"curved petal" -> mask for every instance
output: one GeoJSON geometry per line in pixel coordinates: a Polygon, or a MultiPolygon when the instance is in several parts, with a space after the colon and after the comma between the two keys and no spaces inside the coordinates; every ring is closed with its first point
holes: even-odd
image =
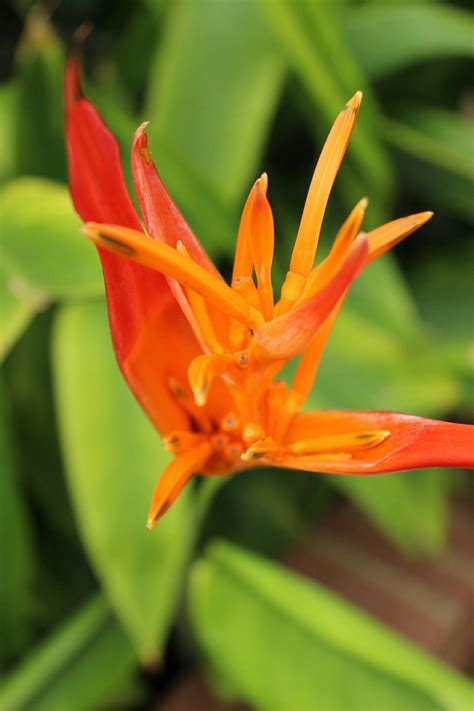
{"type": "Polygon", "coordinates": [[[303,413],[295,418],[288,431],[286,445],[315,437],[334,436],[340,434],[378,430],[387,430],[391,433],[380,444],[349,453],[351,458],[343,459],[331,458],[326,454],[324,458],[312,455],[283,457],[277,462],[273,462],[278,466],[313,471],[347,474],[370,474],[437,466],[474,467],[474,426],[440,421],[391,412],[339,411],[323,411],[303,413]]]}
{"type": "Polygon", "coordinates": [[[204,249],[191,230],[189,226],[168,193],[162,182],[150,153],[146,131],[147,123],[143,123],[136,131],[132,146],[132,169],[135,188],[140,208],[147,230],[149,234],[173,247],[180,241],[185,245],[187,251],[193,260],[215,275],[220,275],[204,249]]]}
{"type": "Polygon", "coordinates": [[[262,352],[257,357],[262,360],[268,359],[272,360],[292,358],[308,346],[347,290],[353,280],[364,266],[367,260],[368,250],[367,242],[364,235],[360,235],[354,242],[347,257],[338,271],[326,285],[312,296],[289,311],[262,326],[255,331],[255,338],[262,352]]]}
{"type": "MultiPolygon", "coordinates": [[[[172,376],[186,384],[188,363],[201,352],[191,331],[163,276],[156,272],[99,248],[107,294],[109,317],[116,356],[121,369],[132,390],[159,430],[164,433],[187,425],[187,417],[171,396],[166,385],[166,379],[172,376]],[[161,346],[165,341],[169,345],[166,350],[161,346]]],[[[66,67],[64,95],[65,101],[67,152],[69,161],[69,182],[74,205],[83,220],[112,221],[141,231],[140,222],[127,191],[121,167],[118,146],[112,134],[103,123],[95,107],[83,97],[79,81],[80,66],[76,56],[70,56],[66,67]]]]}

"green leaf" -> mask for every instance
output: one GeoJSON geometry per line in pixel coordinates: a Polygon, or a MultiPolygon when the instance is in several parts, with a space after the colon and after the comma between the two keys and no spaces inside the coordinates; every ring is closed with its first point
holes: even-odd
{"type": "Polygon", "coordinates": [[[15,165],[17,174],[35,174],[57,179],[64,179],[66,175],[66,164],[63,135],[62,78],[64,66],[64,51],[60,41],[41,6],[36,4],[28,15],[17,53],[17,104],[15,114],[15,165]]]}
{"type": "Polygon", "coordinates": [[[376,323],[353,309],[345,307],[341,310],[323,356],[317,379],[307,407],[327,407],[347,409],[398,410],[431,416],[438,416],[456,404],[460,395],[458,380],[432,350],[433,344],[430,339],[421,337],[409,341],[402,339],[395,334],[391,335],[376,323]]]}
{"type": "Polygon", "coordinates": [[[261,709],[305,709],[316,708],[338,710],[416,709],[463,710],[469,708],[471,689],[467,680],[324,588],[309,582],[266,560],[225,543],[218,543],[211,548],[206,559],[197,563],[193,570],[190,601],[191,622],[198,641],[212,665],[246,701],[261,709]]]}
{"type": "Polygon", "coordinates": [[[114,702],[130,680],[134,664],[133,649],[101,596],[97,596],[88,602],[49,637],[39,644],[21,664],[4,681],[0,695],[0,708],[18,711],[88,711],[92,709],[116,707],[114,702]]]}
{"type": "Polygon", "coordinates": [[[30,322],[35,310],[43,304],[43,296],[37,294],[36,306],[34,295],[28,294],[23,281],[16,276],[9,266],[3,254],[0,260],[0,318],[2,327],[0,331],[0,363],[6,357],[15,343],[26,329],[30,322]]]}
{"type": "Polygon", "coordinates": [[[2,249],[18,284],[22,285],[22,293],[40,293],[45,301],[53,299],[80,299],[103,294],[103,282],[98,259],[95,251],[79,233],[80,219],[75,213],[66,187],[58,183],[41,178],[21,177],[6,183],[0,190],[0,201],[2,205],[2,249]]]}
{"type": "Polygon", "coordinates": [[[440,59],[447,57],[472,57],[474,51],[472,18],[468,11],[441,3],[433,4],[411,2],[403,5],[388,3],[373,3],[354,6],[342,15],[346,39],[362,68],[373,79],[381,78],[419,62],[440,59]]]}
{"type": "Polygon", "coordinates": [[[1,657],[10,656],[20,651],[29,634],[28,610],[34,562],[31,533],[21,486],[19,481],[14,446],[3,382],[0,381],[2,389],[2,398],[0,398],[0,469],[2,473],[0,480],[0,501],[1,505],[0,526],[0,556],[3,572],[0,578],[0,601],[1,657]]]}
{"type": "Polygon", "coordinates": [[[153,487],[168,458],[162,447],[159,435],[155,432],[122,380],[114,361],[104,303],[64,306],[58,314],[53,351],[57,403],[62,444],[71,496],[83,542],[96,572],[114,608],[143,660],[154,661],[160,655],[172,622],[192,537],[193,521],[190,489],[186,490],[169,513],[151,534],[145,530],[146,515],[153,487]]]}
{"type": "Polygon", "coordinates": [[[386,119],[382,125],[386,141],[401,152],[400,169],[401,175],[410,180],[410,185],[413,191],[419,193],[423,199],[469,221],[474,223],[474,209],[472,199],[472,185],[474,178],[474,146],[471,123],[467,118],[457,113],[430,107],[412,106],[401,111],[401,120],[386,119]]]}
{"type": "Polygon", "coordinates": [[[17,98],[17,86],[13,81],[0,85],[0,138],[2,146],[2,151],[0,155],[0,180],[3,181],[15,173],[15,153],[14,146],[15,124],[15,113],[17,98]]]}
{"type": "Polygon", "coordinates": [[[282,87],[282,66],[270,43],[257,3],[247,2],[222,3],[218,0],[207,0],[205,7],[191,0],[185,0],[170,9],[161,44],[151,71],[147,113],[152,122],[149,129],[150,137],[160,145],[165,145],[203,177],[227,205],[233,207],[254,180],[270,122],[282,87]]]}

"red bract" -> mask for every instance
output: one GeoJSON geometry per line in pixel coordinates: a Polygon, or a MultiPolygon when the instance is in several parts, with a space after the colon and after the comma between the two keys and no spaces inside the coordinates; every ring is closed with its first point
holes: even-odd
{"type": "Polygon", "coordinates": [[[361,99],[359,91],[341,111],[327,139],[312,180],[280,299],[275,304],[271,279],[274,237],[272,212],[266,196],[267,175],[256,180],[244,207],[236,245],[232,284],[227,286],[171,199],[159,178],[148,148],[144,124],[137,130],[132,147],[133,178],[146,232],[125,188],[116,141],[94,108],[81,94],[78,61],[72,56],[67,65],[65,83],[66,126],[70,186],[75,208],[86,223],[82,232],[97,245],[104,273],[111,331],[117,359],[125,379],[175,456],[160,478],[153,495],[147,525],[151,528],[194,474],[217,475],[263,465],[344,474],[366,474],[433,466],[474,466],[473,427],[387,412],[299,411],[313,385],[323,348],[350,284],[364,266],[427,221],[432,213],[427,212],[401,218],[365,234],[360,231],[368,200],[361,200],[341,227],[328,257],[313,268],[320,230],[328,198],[352,131],[361,99]],[[287,360],[297,355],[301,356],[290,386],[274,378],[287,360]]]}

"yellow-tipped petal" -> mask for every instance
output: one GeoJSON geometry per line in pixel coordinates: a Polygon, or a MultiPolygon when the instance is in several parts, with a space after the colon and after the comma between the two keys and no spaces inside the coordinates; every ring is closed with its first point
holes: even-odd
{"type": "Polygon", "coordinates": [[[165,243],[154,240],[135,230],[123,227],[90,222],[82,227],[83,234],[97,245],[114,253],[128,258],[147,267],[158,271],[205,296],[221,311],[251,327],[261,325],[263,321],[261,314],[251,307],[224,282],[190,259],[165,243]]]}
{"type": "Polygon", "coordinates": [[[346,105],[337,118],[328,136],[315,169],[303,212],[290,264],[290,270],[295,273],[307,276],[312,267],[316,251],[323,219],[329,196],[343,157],[344,156],[362,98],[362,92],[358,91],[346,105]]]}
{"type": "Polygon", "coordinates": [[[387,251],[396,244],[419,228],[429,220],[433,216],[433,212],[427,211],[398,219],[385,224],[371,231],[366,234],[369,246],[369,260],[371,261],[387,251]]]}

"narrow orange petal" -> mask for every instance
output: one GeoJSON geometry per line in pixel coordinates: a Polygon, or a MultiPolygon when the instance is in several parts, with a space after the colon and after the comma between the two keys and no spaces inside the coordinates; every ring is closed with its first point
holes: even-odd
{"type": "Polygon", "coordinates": [[[172,504],[191,477],[203,467],[211,452],[213,447],[207,442],[205,442],[188,451],[178,455],[173,461],[169,463],[161,475],[153,492],[146,525],[148,529],[152,529],[158,520],[172,504]]]}
{"type": "Polygon", "coordinates": [[[311,271],[308,277],[299,301],[309,297],[317,290],[323,287],[335,273],[342,263],[359,231],[362,224],[368,202],[367,198],[362,198],[357,204],[341,227],[337,234],[333,245],[327,257],[316,267],[311,271]]]}
{"type": "Polygon", "coordinates": [[[294,308],[290,311],[265,324],[255,331],[254,336],[258,345],[255,355],[258,360],[263,361],[270,360],[287,359],[296,355],[308,346],[347,290],[353,280],[363,267],[367,259],[367,242],[364,236],[360,235],[355,241],[345,261],[339,270],[329,283],[309,299],[294,308]]]}
{"type": "Polygon", "coordinates": [[[252,251],[250,242],[249,219],[249,215],[255,196],[258,181],[256,181],[252,187],[245,203],[242,213],[239,228],[235,252],[232,279],[232,284],[238,279],[242,277],[248,277],[252,275],[253,265],[252,251]]]}
{"type": "Polygon", "coordinates": [[[371,261],[379,256],[383,254],[403,239],[411,234],[423,225],[433,216],[433,212],[428,211],[397,219],[372,230],[366,234],[369,245],[369,260],[371,261]]]}
{"type": "Polygon", "coordinates": [[[82,229],[85,236],[98,245],[107,250],[125,257],[164,274],[178,281],[182,284],[209,298],[214,305],[229,316],[243,322],[253,328],[261,323],[263,318],[224,282],[193,261],[166,244],[146,237],[142,232],[114,225],[107,225],[89,222],[82,229]]]}
{"type": "Polygon", "coordinates": [[[346,105],[337,118],[328,136],[315,169],[306,200],[290,264],[290,271],[306,277],[312,268],[317,247],[322,223],[329,196],[347,146],[355,122],[363,94],[359,90],[346,105]]]}
{"type": "Polygon", "coordinates": [[[266,321],[273,319],[273,292],[271,280],[271,269],[274,247],[274,227],[272,211],[266,195],[267,177],[265,173],[255,182],[255,189],[248,216],[248,225],[253,263],[255,268],[261,310],[266,321]]]}

